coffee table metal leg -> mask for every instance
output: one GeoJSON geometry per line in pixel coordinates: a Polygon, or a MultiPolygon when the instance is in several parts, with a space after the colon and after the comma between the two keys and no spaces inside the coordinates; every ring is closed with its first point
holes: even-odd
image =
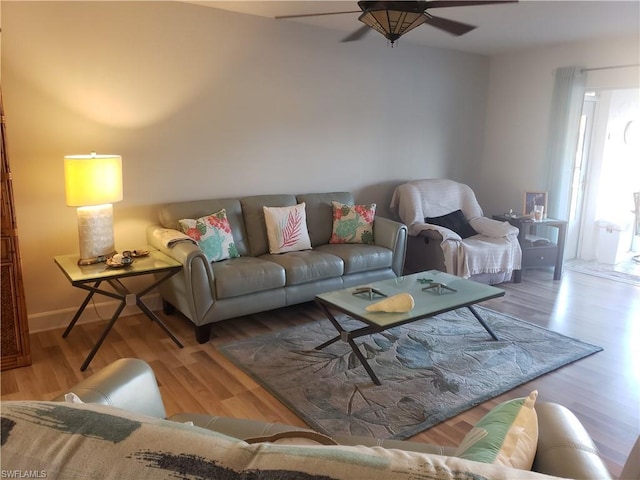
{"type": "Polygon", "coordinates": [[[359,348],[355,343],[353,339],[347,334],[347,341],[351,347],[353,352],[360,361],[363,366],[369,375],[374,384],[380,386],[381,382],[371,368],[363,354],[361,352],[359,348]]]}
{"type": "Polygon", "coordinates": [[[495,333],[493,331],[488,325],[484,319],[478,313],[473,306],[469,305],[467,307],[475,317],[478,321],[490,335],[494,340],[499,340],[495,333]]]}
{"type": "Polygon", "coordinates": [[[316,347],[315,350],[321,350],[339,340],[343,340],[349,344],[353,352],[359,360],[374,383],[379,386],[381,382],[371,368],[366,359],[353,339],[366,334],[375,333],[375,331],[368,327],[357,330],[353,332],[349,332],[344,329],[335,318],[328,308],[324,304],[320,304],[326,315],[329,320],[338,331],[339,335],[316,347]]]}
{"type": "Polygon", "coordinates": [[[324,311],[326,316],[332,324],[339,334],[335,337],[320,345],[314,348],[316,350],[321,350],[330,345],[340,340],[343,334],[347,333],[327,308],[324,304],[319,304],[324,311]]]}

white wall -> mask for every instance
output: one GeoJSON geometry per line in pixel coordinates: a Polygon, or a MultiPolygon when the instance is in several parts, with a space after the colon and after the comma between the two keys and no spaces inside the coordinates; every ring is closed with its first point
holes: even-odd
{"type": "Polygon", "coordinates": [[[375,201],[384,215],[395,185],[412,178],[449,177],[474,183],[471,171],[482,151],[489,64],[486,57],[404,44],[390,49],[382,37],[344,44],[339,32],[175,2],[77,2],[2,2],[2,85],[8,134],[8,151],[13,174],[28,311],[32,330],[67,323],[84,295],[70,286],[52,261],[55,255],[77,252],[76,210],[64,205],[62,156],[90,152],[122,154],[124,172],[124,200],[114,206],[117,250],[143,247],[145,226],[155,220],[157,204],[179,200],[267,193],[351,190],[359,201],[375,201]]]}
{"type": "MultiPolygon", "coordinates": [[[[544,164],[552,93],[554,84],[554,69],[566,66],[579,66],[587,68],[596,68],[640,63],[640,38],[634,37],[602,41],[567,44],[492,57],[491,60],[484,147],[476,186],[476,193],[486,214],[505,212],[511,208],[519,213],[522,209],[524,191],[545,191],[545,168],[544,164]]],[[[587,88],[624,88],[637,87],[640,81],[640,69],[632,68],[599,70],[588,72],[587,88]]]]}

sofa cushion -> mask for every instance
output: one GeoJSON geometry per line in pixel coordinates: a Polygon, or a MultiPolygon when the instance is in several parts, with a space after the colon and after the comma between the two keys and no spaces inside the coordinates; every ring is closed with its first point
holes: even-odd
{"type": "Polygon", "coordinates": [[[530,470],[535,457],[538,440],[538,422],[534,406],[538,393],[535,389],[528,397],[509,400],[495,407],[481,419],[471,431],[466,435],[455,454],[461,458],[488,463],[495,463],[519,469],[530,470]]]}
{"type": "Polygon", "coordinates": [[[178,223],[184,233],[197,242],[198,246],[202,249],[209,261],[214,262],[236,257],[240,256],[237,250],[229,221],[226,214],[226,210],[224,208],[219,211],[209,215],[195,219],[180,219],[178,223]]]}
{"type": "Polygon", "coordinates": [[[376,204],[364,205],[349,205],[333,201],[333,230],[329,243],[357,243],[374,244],[374,239],[373,224],[375,216],[376,204]]]}
{"type": "Polygon", "coordinates": [[[330,193],[321,193],[301,194],[296,196],[298,204],[304,202],[306,205],[307,225],[312,247],[329,243],[332,233],[333,211],[332,202],[335,201],[345,204],[353,204],[354,200],[352,194],[348,192],[332,192],[330,193]]]}
{"type": "Polygon", "coordinates": [[[472,478],[511,479],[540,479],[548,477],[495,465],[466,461],[459,458],[372,447],[289,445],[266,443],[251,444],[205,429],[174,422],[133,414],[110,407],[85,404],[79,405],[51,402],[4,401],[2,405],[2,470],[12,472],[36,472],[48,478],[65,479],[85,478],[155,480],[182,478],[196,478],[327,479],[341,480],[364,479],[373,480],[431,478],[442,480],[459,480],[472,478]]]}
{"type": "Polygon", "coordinates": [[[268,253],[269,249],[263,206],[276,207],[295,206],[297,202],[294,195],[282,194],[284,195],[260,195],[241,198],[240,201],[249,247],[249,255],[256,257],[268,253]]]}
{"type": "Polygon", "coordinates": [[[276,263],[253,257],[241,257],[211,264],[215,278],[216,298],[223,299],[278,288],[285,286],[285,269],[276,263]]]}
{"type": "Polygon", "coordinates": [[[316,247],[315,251],[319,251],[340,257],[344,263],[344,274],[350,274],[392,267],[393,252],[387,248],[374,245],[354,244],[327,244],[316,247]]]}
{"type": "Polygon", "coordinates": [[[320,252],[316,250],[307,250],[309,251],[289,252],[284,255],[265,255],[258,258],[260,258],[276,263],[282,266],[286,273],[286,285],[296,285],[336,277],[342,276],[344,272],[344,262],[340,257],[324,252],[320,252]]]}
{"type": "Polygon", "coordinates": [[[304,202],[298,205],[287,207],[263,207],[269,247],[269,253],[276,254],[311,249],[311,244],[307,228],[305,206],[304,202]]]}

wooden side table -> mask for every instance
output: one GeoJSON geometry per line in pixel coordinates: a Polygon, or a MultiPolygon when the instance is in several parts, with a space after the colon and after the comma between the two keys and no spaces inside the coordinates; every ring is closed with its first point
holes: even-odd
{"type": "Polygon", "coordinates": [[[154,322],[160,326],[179,348],[184,348],[181,343],[162,321],[144,302],[142,297],[182,269],[182,265],[168,256],[156,250],[151,250],[148,256],[138,257],[134,259],[133,263],[121,268],[110,268],[104,263],[82,266],[77,265],[79,255],[66,255],[53,257],[55,262],[74,287],[90,291],[72,319],[62,336],[66,339],[95,293],[121,300],[102,334],[84,361],[80,370],[85,371],[122,312],[126,305],[137,305],[140,310],[154,322]],[[154,280],[151,284],[139,291],[133,292],[121,281],[126,278],[154,274],[154,280]],[[104,283],[108,284],[112,289],[107,289],[100,287],[104,283]]]}
{"type": "Polygon", "coordinates": [[[514,272],[513,279],[514,283],[519,283],[521,280],[522,271],[527,268],[544,267],[554,266],[554,280],[560,280],[562,275],[563,262],[566,234],[567,221],[549,218],[539,221],[534,221],[528,217],[511,217],[507,215],[493,215],[493,219],[500,221],[506,221],[519,229],[518,239],[522,250],[522,270],[514,272]],[[527,236],[535,235],[539,226],[553,227],[558,229],[558,234],[557,243],[550,242],[545,245],[530,244],[527,240],[527,236]]]}

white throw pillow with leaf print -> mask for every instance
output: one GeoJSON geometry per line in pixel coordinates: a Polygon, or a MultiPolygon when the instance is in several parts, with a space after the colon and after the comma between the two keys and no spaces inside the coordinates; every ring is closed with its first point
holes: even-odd
{"type": "Polygon", "coordinates": [[[298,205],[287,207],[263,207],[267,232],[270,253],[274,254],[311,249],[311,243],[307,228],[306,217],[306,207],[304,202],[298,205]]]}

